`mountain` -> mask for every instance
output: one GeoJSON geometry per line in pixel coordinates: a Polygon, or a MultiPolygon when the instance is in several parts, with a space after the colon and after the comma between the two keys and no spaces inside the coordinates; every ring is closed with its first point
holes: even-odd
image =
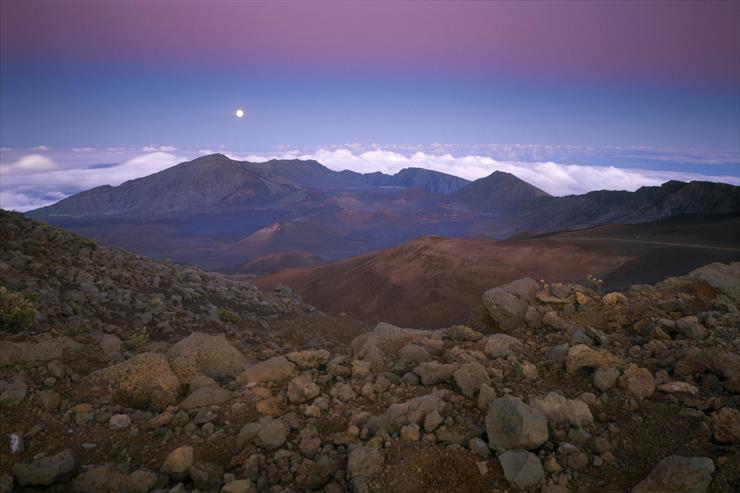
{"type": "Polygon", "coordinates": [[[190,211],[206,212],[212,210],[256,206],[275,201],[291,194],[299,193],[299,189],[288,183],[282,183],[271,180],[264,174],[220,154],[215,154],[198,158],[145,177],[128,181],[116,187],[102,186],[72,196],[52,205],[30,212],[28,217],[70,216],[74,217],[95,216],[136,216],[159,215],[175,212],[190,211]]]}
{"type": "Polygon", "coordinates": [[[391,184],[403,187],[420,189],[431,193],[445,195],[450,195],[469,185],[470,181],[451,175],[425,169],[412,167],[403,169],[391,177],[391,184]]]}
{"type": "Polygon", "coordinates": [[[125,182],[118,187],[104,186],[77,194],[55,204],[30,212],[26,215],[98,239],[108,246],[122,246],[141,254],[200,266],[207,269],[233,269],[258,257],[281,252],[301,252],[327,261],[389,248],[423,235],[500,239],[587,228],[609,223],[637,223],[663,219],[683,214],[713,214],[740,211],[740,187],[707,182],[670,182],[658,187],[644,187],[635,192],[603,191],[556,198],[508,173],[497,172],[471,183],[453,176],[419,168],[406,168],[393,175],[332,170],[315,161],[275,160],[259,163],[235,161],[219,153],[182,163],[152,175],[125,182]],[[270,229],[276,224],[284,225],[278,232],[270,229]]]}
{"type": "Polygon", "coordinates": [[[243,263],[234,267],[227,269],[223,269],[223,272],[232,275],[263,275],[290,268],[313,267],[325,263],[325,261],[315,255],[302,251],[280,251],[282,252],[268,254],[243,263]]]}
{"type": "Polygon", "coordinates": [[[724,214],[740,211],[740,187],[721,183],[693,181],[688,183],[676,181],[671,181],[658,186],[642,187],[635,192],[619,191],[594,191],[586,194],[544,198],[530,203],[507,218],[505,222],[512,227],[531,233],[546,233],[556,231],[582,229],[607,224],[630,223],[640,223],[665,219],[686,214],[724,214]]]}
{"type": "Polygon", "coordinates": [[[253,283],[266,290],[279,283],[289,285],[308,302],[332,314],[345,313],[368,322],[389,321],[398,325],[434,328],[466,322],[477,298],[489,285],[510,282],[525,275],[551,283],[583,280],[589,275],[605,280],[605,289],[625,288],[635,283],[655,282],[666,277],[685,274],[705,263],[740,261],[740,213],[727,215],[690,215],[644,224],[603,226],[586,230],[554,234],[533,238],[502,241],[478,240],[426,236],[385,250],[311,268],[286,269],[255,279],[253,283]]]}
{"type": "Polygon", "coordinates": [[[106,185],[76,194],[52,205],[29,212],[29,217],[41,218],[56,217],[125,216],[131,217],[188,212],[205,212],[217,210],[234,210],[263,206],[286,200],[293,202],[305,198],[307,189],[327,190],[393,186],[423,189],[432,193],[448,194],[467,184],[466,180],[442,173],[415,168],[405,169],[395,175],[376,173],[365,175],[349,171],[335,172],[315,161],[291,160],[273,160],[262,163],[235,161],[222,154],[212,154],[182,163],[152,175],[128,181],[116,187],[106,185]]]}
{"type": "Polygon", "coordinates": [[[238,241],[231,244],[218,254],[211,263],[218,268],[228,268],[269,254],[298,251],[327,260],[331,260],[349,256],[359,253],[358,249],[341,238],[318,225],[307,221],[275,223],[259,230],[238,241]]]}
{"type": "Polygon", "coordinates": [[[542,198],[551,197],[548,193],[522,180],[510,173],[495,171],[489,176],[476,180],[453,194],[453,198],[473,208],[491,212],[500,212],[513,211],[524,207],[528,207],[537,202],[542,198]]]}

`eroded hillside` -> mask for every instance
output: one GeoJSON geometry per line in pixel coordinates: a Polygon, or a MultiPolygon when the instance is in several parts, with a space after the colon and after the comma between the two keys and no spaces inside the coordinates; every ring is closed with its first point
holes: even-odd
{"type": "Polygon", "coordinates": [[[0,491],[228,492],[501,492],[519,489],[552,493],[581,492],[733,492],[740,484],[740,338],[740,264],[713,264],[654,285],[637,285],[623,292],[600,293],[597,285],[543,284],[527,278],[486,291],[480,302],[485,315],[471,327],[459,325],[437,330],[406,329],[382,323],[370,331],[314,313],[286,291],[270,295],[192,270],[112,251],[20,217],[3,214],[2,281],[8,306],[21,307],[25,295],[41,320],[14,334],[0,334],[0,433],[23,447],[0,449],[0,491]],[[167,296],[148,322],[142,310],[157,293],[167,296]],[[136,338],[140,326],[148,327],[150,340],[136,338]],[[171,299],[181,291],[182,306],[171,299]]]}

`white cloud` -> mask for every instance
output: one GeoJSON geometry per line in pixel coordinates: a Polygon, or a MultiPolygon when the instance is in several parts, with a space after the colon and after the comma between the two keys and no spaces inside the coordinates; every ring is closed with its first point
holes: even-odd
{"type": "Polygon", "coordinates": [[[74,152],[92,152],[96,150],[94,147],[75,147],[71,149],[74,152]]]}
{"type": "Polygon", "coordinates": [[[177,150],[177,148],[173,146],[145,146],[141,148],[142,153],[143,152],[172,152],[177,150]]]}
{"type": "Polygon", "coordinates": [[[57,168],[57,164],[51,159],[45,156],[37,154],[30,154],[22,157],[13,163],[9,164],[0,164],[0,173],[5,174],[28,174],[51,171],[57,168]]]}
{"type": "Polygon", "coordinates": [[[29,148],[29,150],[34,151],[47,151],[51,150],[51,148],[45,145],[40,145],[38,146],[37,146],[29,148]]]}
{"type": "Polygon", "coordinates": [[[24,211],[52,203],[74,193],[103,185],[111,185],[116,186],[128,180],[152,174],[186,160],[185,157],[163,152],[154,152],[132,158],[120,164],[103,168],[89,167],[67,168],[53,168],[42,173],[30,170],[19,172],[18,162],[27,162],[34,155],[24,157],[14,164],[0,166],[1,182],[0,208],[24,211]]]}
{"type": "Polygon", "coordinates": [[[711,177],[699,174],[665,171],[659,171],[573,164],[562,164],[549,161],[538,162],[501,161],[482,155],[454,156],[450,153],[436,154],[419,151],[409,154],[379,149],[356,153],[346,148],[320,149],[309,153],[299,154],[289,152],[272,155],[249,155],[242,158],[252,161],[262,161],[270,159],[315,159],[331,169],[339,171],[347,169],[363,173],[378,171],[393,174],[406,167],[419,167],[446,173],[473,180],[486,176],[497,170],[510,173],[554,195],[580,194],[595,190],[626,190],[633,191],[642,186],[658,185],[670,180],[690,181],[695,180],[721,181],[740,185],[740,178],[733,176],[711,177]]]}
{"type": "Polygon", "coordinates": [[[700,180],[719,181],[740,185],[740,176],[732,173],[737,167],[728,168],[726,176],[710,176],[698,173],[577,164],[554,158],[541,146],[514,145],[510,146],[481,145],[472,150],[446,144],[425,147],[414,145],[397,145],[393,146],[346,144],[345,145],[298,149],[285,146],[267,153],[234,153],[206,148],[175,153],[164,149],[175,149],[170,147],[147,147],[144,154],[135,149],[120,147],[83,151],[56,149],[45,155],[20,150],[2,149],[0,168],[0,207],[25,211],[46,205],[72,194],[105,184],[117,185],[125,181],[154,173],[200,155],[221,151],[233,159],[260,162],[272,159],[313,159],[334,170],[340,171],[346,169],[364,173],[379,171],[391,174],[407,167],[419,167],[438,171],[473,180],[486,176],[497,170],[508,172],[554,195],[578,194],[600,189],[633,190],[645,185],[658,185],[669,180],[700,180]],[[536,154],[543,159],[525,159],[524,153],[532,157],[536,154]]]}

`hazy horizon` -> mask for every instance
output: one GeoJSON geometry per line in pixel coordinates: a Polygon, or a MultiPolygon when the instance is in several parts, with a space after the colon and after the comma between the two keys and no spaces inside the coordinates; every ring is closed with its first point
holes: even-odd
{"type": "Polygon", "coordinates": [[[139,177],[211,151],[257,160],[273,157],[314,158],[333,169],[394,172],[405,166],[420,166],[475,180],[498,169],[513,173],[557,196],[599,189],[633,189],[674,179],[718,181],[740,185],[740,4],[729,2],[437,2],[422,5],[414,2],[341,3],[331,2],[226,2],[67,2],[2,2],[0,50],[0,207],[28,210],[92,187],[139,177]]]}

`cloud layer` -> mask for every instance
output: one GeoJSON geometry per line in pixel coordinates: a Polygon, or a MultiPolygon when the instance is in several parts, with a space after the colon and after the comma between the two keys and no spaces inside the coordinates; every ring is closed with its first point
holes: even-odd
{"type": "MultiPolygon", "coordinates": [[[[740,185],[740,171],[737,164],[725,164],[721,168],[725,173],[712,175],[694,171],[649,169],[560,162],[542,159],[555,156],[568,157],[567,150],[549,148],[545,146],[479,146],[475,151],[489,151],[488,155],[480,153],[456,153],[457,147],[438,144],[422,148],[418,146],[362,146],[358,144],[307,149],[280,148],[271,152],[245,154],[224,152],[234,159],[261,162],[271,159],[313,159],[336,171],[347,169],[363,173],[378,171],[391,174],[408,167],[425,168],[475,180],[498,170],[508,172],[554,195],[578,194],[601,189],[633,191],[642,186],[658,185],[669,180],[699,180],[718,181],[740,185]]],[[[102,185],[118,185],[128,180],[148,175],[201,155],[215,152],[209,149],[187,151],[168,146],[148,146],[142,149],[122,148],[97,149],[90,147],[80,147],[67,150],[39,146],[32,149],[3,149],[0,158],[0,208],[24,211],[48,205],[75,193],[102,185]]],[[[668,160],[671,153],[650,151],[655,160],[668,160]]],[[[580,149],[580,156],[591,151],[580,149]]],[[[636,152],[632,150],[617,150],[621,152],[636,152]]]]}

